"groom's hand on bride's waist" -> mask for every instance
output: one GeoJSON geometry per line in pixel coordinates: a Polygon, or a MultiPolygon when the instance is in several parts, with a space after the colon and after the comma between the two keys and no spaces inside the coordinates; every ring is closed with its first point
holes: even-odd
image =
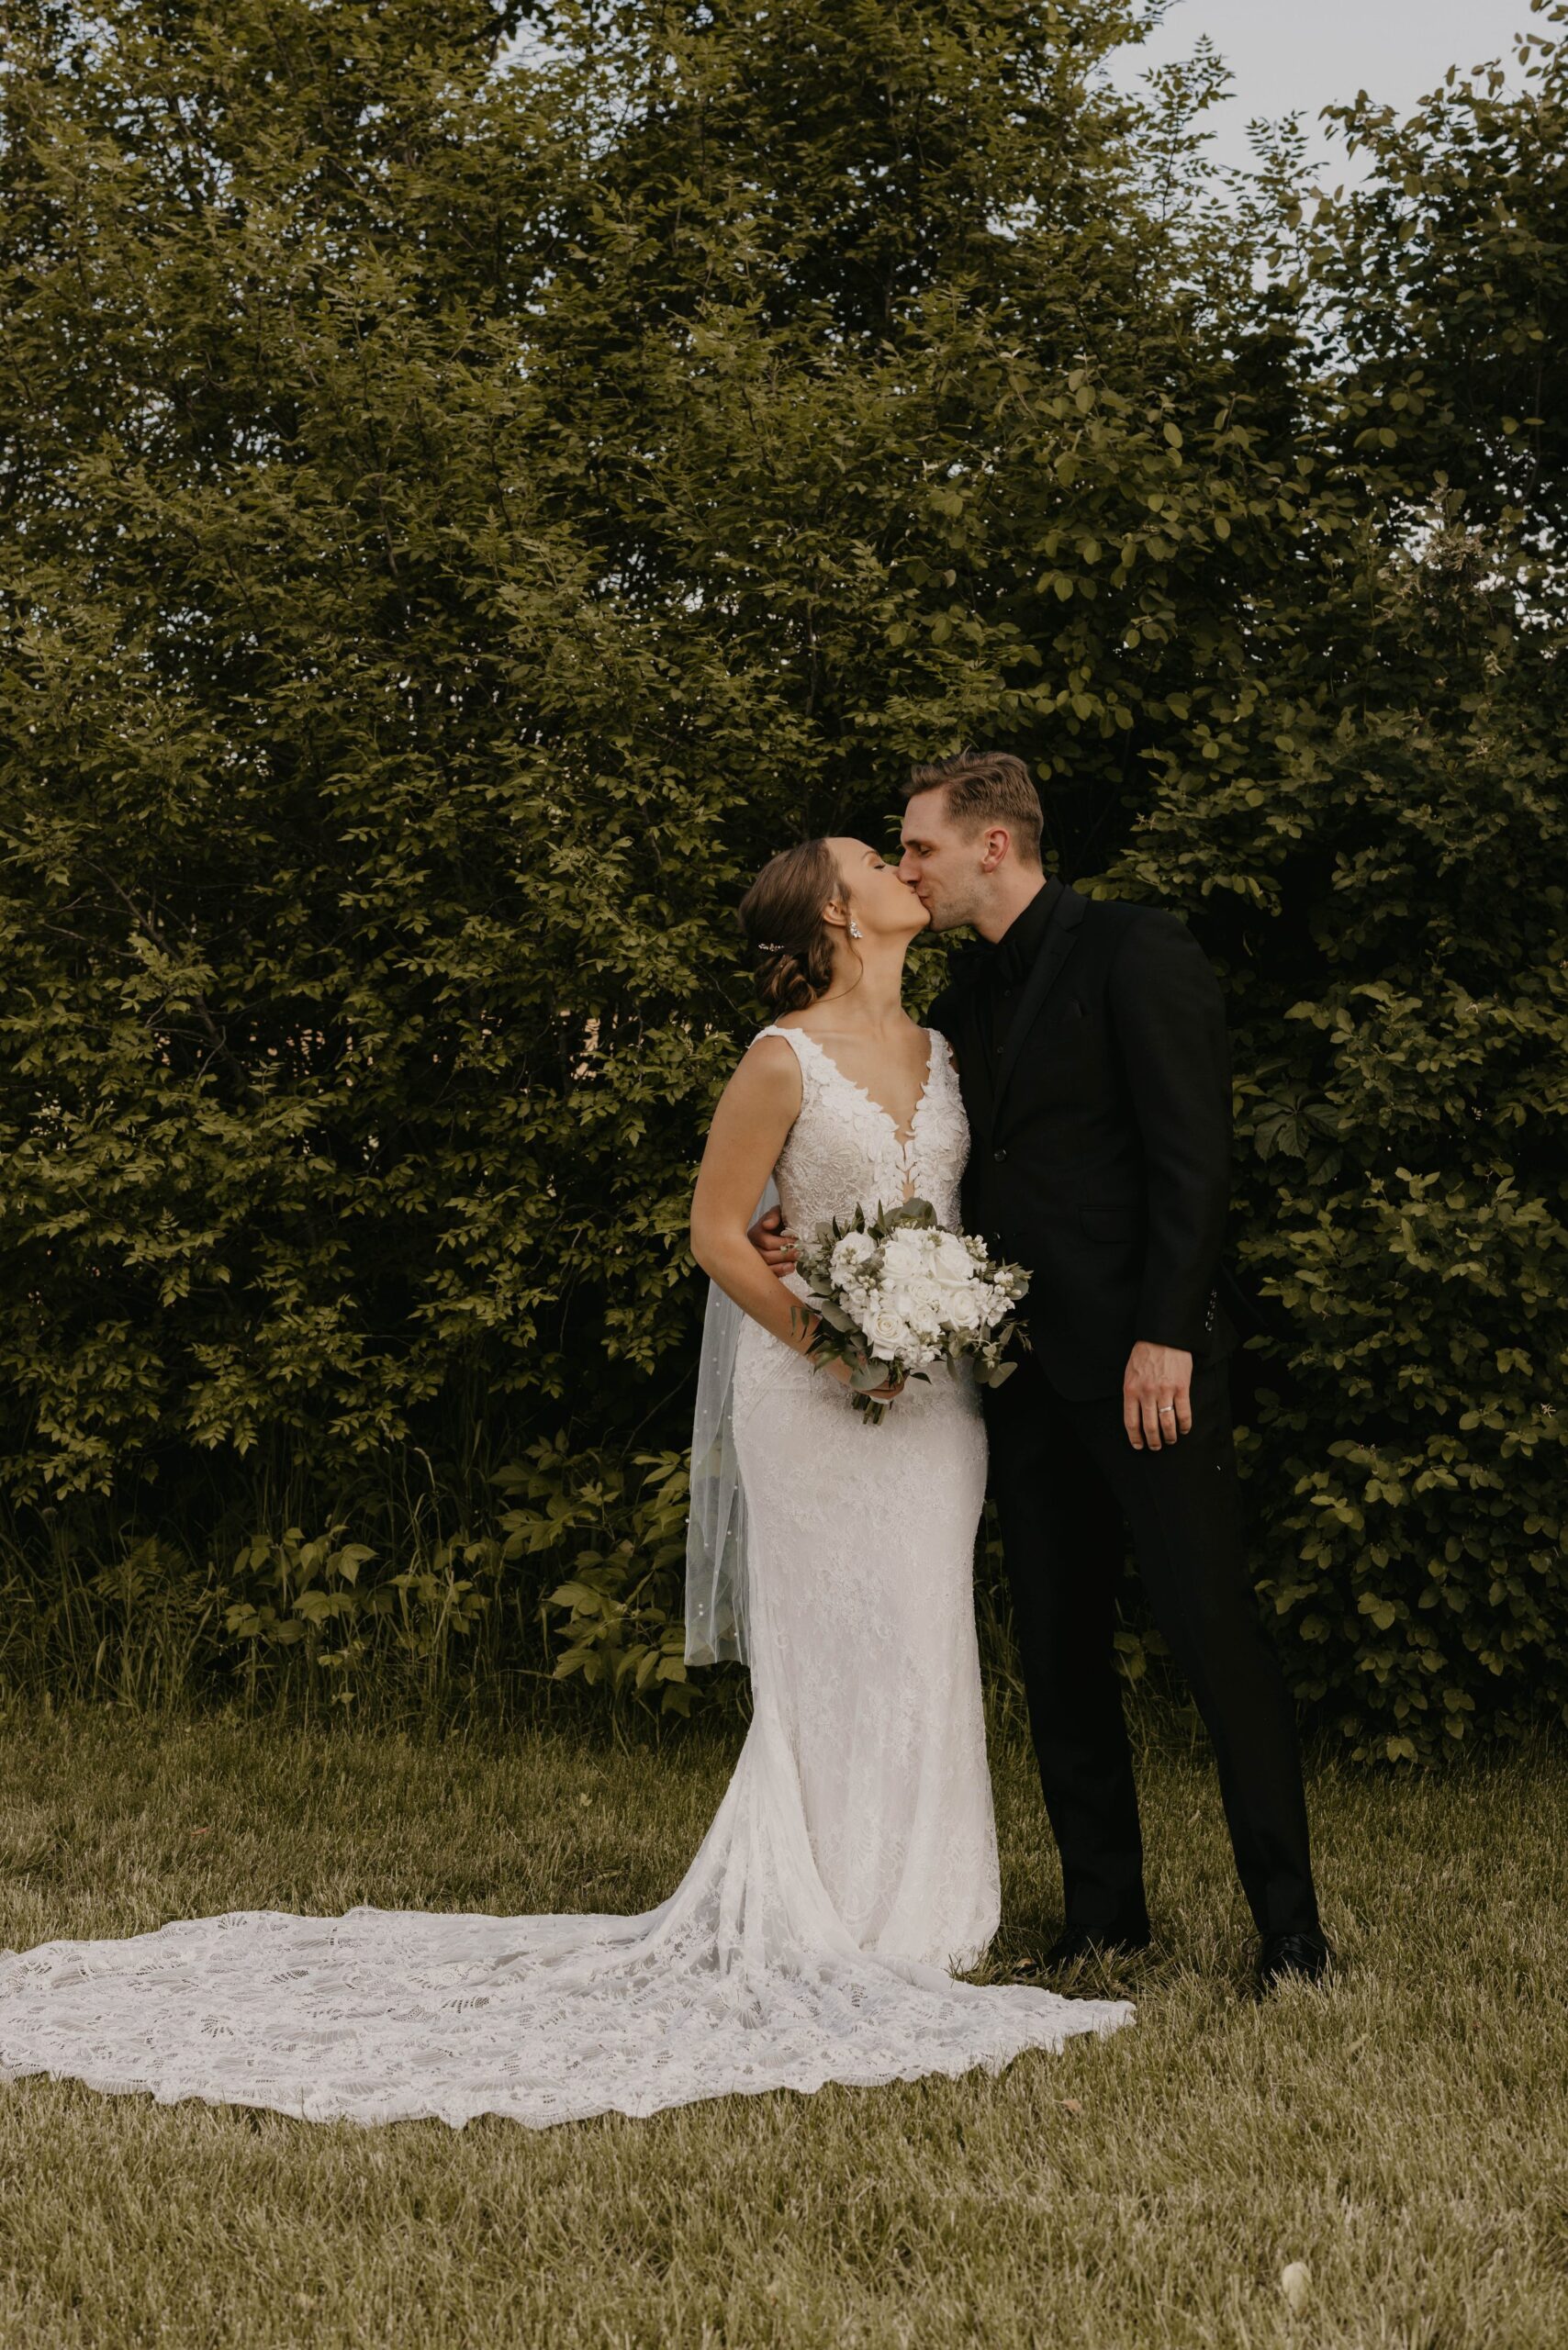
{"type": "Polygon", "coordinates": [[[748,1229],[747,1238],[774,1273],[781,1277],[794,1269],[798,1244],[794,1236],[785,1231],[781,1209],[776,1207],[767,1210],[748,1229]]]}
{"type": "Polygon", "coordinates": [[[1193,1426],[1190,1395],[1193,1359],[1191,1352],[1140,1340],[1133,1347],[1123,1380],[1123,1420],[1130,1443],[1137,1449],[1159,1450],[1190,1432],[1193,1426]]]}

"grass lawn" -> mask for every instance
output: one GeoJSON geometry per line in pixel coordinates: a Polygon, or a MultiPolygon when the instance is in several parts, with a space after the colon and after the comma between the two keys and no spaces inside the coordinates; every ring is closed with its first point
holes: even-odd
{"type": "MultiPolygon", "coordinates": [[[[536,2133],[500,2121],[325,2126],[196,2103],[169,2108],[40,2078],[0,2087],[0,2343],[8,2350],[91,2345],[507,2345],[1027,2344],[1063,2350],[1290,2344],[1303,2350],[1558,2350],[1568,2339],[1568,1940],[1562,1903],[1568,1757],[1549,1748],[1397,1783],[1319,1765],[1310,1790],[1327,1926],[1343,1956],[1339,1979],[1256,2005],[1246,1993],[1251,1947],[1204,1752],[1170,1718],[1150,1737],[1141,1770],[1159,1955],[1118,1978],[1141,2002],[1134,2029],[958,2081],[731,2099],[636,2122],[616,2118],[536,2133]],[[1279,2280],[1297,2262],[1311,2273],[1298,2307],[1279,2280]]],[[[731,1757],[711,1739],[626,1754],[569,1732],[477,1744],[292,1733],[226,1720],[162,1726],[106,1712],[55,1716],[0,1714],[0,1946],[146,1930],[172,1917],[257,1907],[334,1913],[353,1904],[507,1910],[644,1908],[672,1887],[717,1801],[731,1757]]],[[[1004,1732],[995,1749],[1007,1909],[998,1966],[1038,1942],[1053,1924],[1056,1874],[1025,1751],[1004,1732]]]]}

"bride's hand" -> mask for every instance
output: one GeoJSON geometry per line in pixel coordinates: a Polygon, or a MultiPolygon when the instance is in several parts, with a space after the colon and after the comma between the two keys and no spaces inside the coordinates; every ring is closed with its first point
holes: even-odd
{"type": "MultiPolygon", "coordinates": [[[[902,1376],[896,1380],[885,1382],[875,1388],[857,1391],[877,1401],[892,1400],[901,1393],[906,1382],[902,1376]]],[[[837,1358],[831,1358],[823,1367],[843,1384],[847,1387],[851,1385],[857,1365],[837,1358]]]]}

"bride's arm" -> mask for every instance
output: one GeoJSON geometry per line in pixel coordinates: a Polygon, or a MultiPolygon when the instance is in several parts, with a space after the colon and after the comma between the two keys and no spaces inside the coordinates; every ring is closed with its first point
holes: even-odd
{"type": "Polygon", "coordinates": [[[690,1215],[690,1242],[695,1259],[726,1294],[773,1335],[803,1353],[816,1321],[768,1268],[747,1238],[747,1224],[801,1105],[800,1065],[790,1046],[781,1037],[758,1039],[741,1059],[715,1110],[696,1184],[690,1215]]]}

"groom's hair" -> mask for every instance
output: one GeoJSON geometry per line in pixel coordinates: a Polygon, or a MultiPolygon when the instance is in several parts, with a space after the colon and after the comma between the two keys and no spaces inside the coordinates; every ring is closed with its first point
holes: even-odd
{"type": "Polygon", "coordinates": [[[947,814],[970,834],[992,823],[1005,825],[1020,861],[1033,866],[1040,863],[1043,815],[1039,796],[1023,760],[1008,753],[966,751],[945,759],[913,765],[904,790],[905,800],[924,791],[943,789],[947,814]]]}

